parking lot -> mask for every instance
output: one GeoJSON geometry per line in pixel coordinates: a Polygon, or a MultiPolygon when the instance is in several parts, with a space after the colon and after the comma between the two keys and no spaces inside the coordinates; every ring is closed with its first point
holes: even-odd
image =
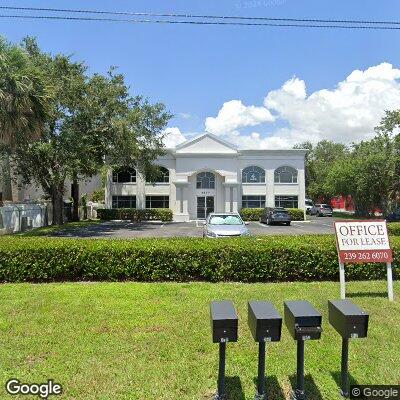
{"type": "MultiPolygon", "coordinates": [[[[126,221],[108,221],[82,228],[70,229],[65,231],[61,230],[53,234],[53,236],[63,237],[100,238],[115,238],[119,239],[149,237],[201,237],[203,228],[201,222],[173,223],[162,223],[150,222],[139,224],[126,221]]],[[[333,218],[329,217],[308,217],[309,221],[296,221],[292,222],[291,226],[271,225],[267,225],[256,222],[250,222],[248,225],[251,235],[290,235],[313,234],[322,234],[333,233],[333,218]]]]}

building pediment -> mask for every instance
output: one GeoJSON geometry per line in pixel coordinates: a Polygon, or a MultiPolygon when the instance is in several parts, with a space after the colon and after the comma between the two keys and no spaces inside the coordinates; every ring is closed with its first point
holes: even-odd
{"type": "Polygon", "coordinates": [[[205,133],[205,134],[185,142],[177,146],[175,152],[178,154],[237,154],[237,148],[232,144],[222,139],[215,135],[209,133],[205,133]]]}

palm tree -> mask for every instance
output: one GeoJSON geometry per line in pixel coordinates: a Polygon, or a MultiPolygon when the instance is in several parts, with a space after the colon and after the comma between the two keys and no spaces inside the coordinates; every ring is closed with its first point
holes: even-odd
{"type": "Polygon", "coordinates": [[[12,200],[12,175],[10,163],[10,156],[15,148],[18,135],[27,135],[32,139],[40,133],[47,116],[48,108],[49,89],[42,74],[32,63],[27,52],[19,46],[13,45],[0,37],[0,150],[2,157],[2,173],[0,177],[0,183],[3,187],[3,200],[12,200]]]}

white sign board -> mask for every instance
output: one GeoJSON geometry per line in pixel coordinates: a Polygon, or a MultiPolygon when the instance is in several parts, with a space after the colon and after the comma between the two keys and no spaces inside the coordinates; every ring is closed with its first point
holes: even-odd
{"type": "Polygon", "coordinates": [[[391,264],[393,260],[393,256],[388,237],[386,220],[346,220],[344,221],[336,221],[334,223],[339,262],[341,290],[341,297],[345,299],[345,280],[344,263],[387,263],[388,294],[389,300],[393,301],[393,293],[392,270],[391,264]]]}

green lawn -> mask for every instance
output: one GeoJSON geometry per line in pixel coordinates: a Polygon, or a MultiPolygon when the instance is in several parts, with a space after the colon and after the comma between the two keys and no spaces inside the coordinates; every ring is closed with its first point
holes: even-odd
{"type": "MultiPolygon", "coordinates": [[[[251,299],[271,299],[283,315],[283,301],[287,299],[309,299],[323,314],[323,336],[321,340],[306,342],[306,370],[309,399],[339,399],[337,382],[340,366],[340,338],[327,321],[327,300],[338,298],[339,284],[331,282],[320,283],[243,284],[179,283],[99,283],[29,284],[0,284],[0,398],[7,398],[3,384],[11,377],[16,377],[25,382],[42,382],[51,377],[63,385],[65,399],[137,399],[146,400],[211,399],[216,387],[218,345],[211,343],[209,315],[209,302],[214,299],[232,299],[237,307],[239,318],[239,342],[228,344],[227,368],[229,399],[254,399],[254,382],[257,372],[257,346],[253,341],[247,326],[247,301],[251,299]]],[[[400,302],[389,303],[386,297],[386,281],[372,282],[352,282],[348,284],[348,291],[353,301],[370,313],[370,326],[368,339],[353,340],[350,347],[350,367],[352,378],[360,384],[400,384],[400,302]]],[[[296,346],[284,325],[281,342],[267,346],[267,368],[270,399],[288,399],[296,366],[296,346]]],[[[400,296],[400,284],[396,282],[395,290],[400,296]]]]}

